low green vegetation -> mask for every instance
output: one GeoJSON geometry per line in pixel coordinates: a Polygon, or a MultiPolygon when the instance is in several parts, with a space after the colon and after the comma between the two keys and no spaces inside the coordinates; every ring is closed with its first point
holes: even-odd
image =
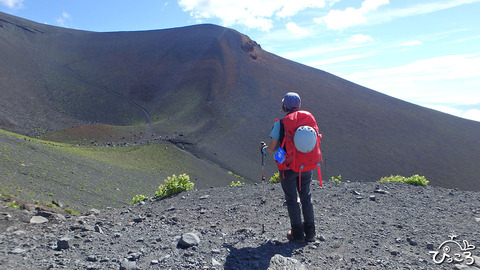
{"type": "Polygon", "coordinates": [[[420,176],[417,174],[407,178],[407,177],[402,176],[398,175],[386,177],[381,178],[378,182],[399,182],[420,186],[424,186],[428,185],[429,181],[423,176],[420,176]]]}
{"type": "MultiPolygon", "coordinates": [[[[185,191],[192,190],[195,184],[191,182],[189,177],[186,173],[176,176],[175,174],[170,177],[167,177],[167,179],[164,179],[165,184],[161,184],[158,188],[155,194],[156,197],[162,197],[178,193],[185,191]]],[[[150,198],[142,194],[138,194],[132,197],[131,204],[136,204],[150,198]]]]}
{"type": "MultiPolygon", "coordinates": [[[[54,198],[70,206],[72,210],[82,212],[92,208],[103,208],[107,206],[113,207],[130,203],[134,194],[148,194],[155,191],[159,184],[157,179],[163,179],[177,171],[184,171],[193,179],[197,180],[199,175],[226,175],[220,171],[211,173],[209,168],[198,166],[202,161],[166,141],[159,141],[149,144],[124,147],[103,147],[87,145],[77,145],[45,141],[5,131],[0,129],[0,198],[9,196],[28,201],[50,201],[54,198]],[[193,167],[201,169],[192,170],[193,167]]],[[[201,177],[207,181],[215,182],[209,178],[201,177]]],[[[221,177],[211,177],[211,179],[218,179],[221,177]]],[[[202,182],[204,186],[209,184],[202,182]]]]}
{"type": "Polygon", "coordinates": [[[279,172],[276,172],[269,180],[269,182],[274,183],[279,183],[280,181],[280,179],[279,172]]]}
{"type": "Polygon", "coordinates": [[[231,188],[233,186],[240,186],[245,185],[245,182],[236,181],[238,182],[232,181],[230,184],[231,188]]]}
{"type": "Polygon", "coordinates": [[[20,205],[15,201],[10,201],[12,202],[7,202],[7,206],[8,206],[15,209],[20,209],[20,205]]]}
{"type": "Polygon", "coordinates": [[[178,176],[177,177],[175,174],[170,177],[168,177],[164,180],[165,182],[166,183],[159,186],[157,192],[156,190],[155,196],[160,197],[166,196],[178,193],[185,191],[192,190],[195,184],[191,182],[188,175],[186,174],[182,174],[178,176]]]}
{"type": "Polygon", "coordinates": [[[136,204],[141,202],[147,199],[148,199],[148,197],[141,194],[138,194],[132,197],[131,205],[132,204],[136,204]]]}
{"type": "Polygon", "coordinates": [[[80,215],[80,214],[79,212],[75,210],[70,208],[66,208],[65,210],[64,208],[64,211],[72,215],[80,215]]]}
{"type": "Polygon", "coordinates": [[[342,177],[343,176],[339,175],[336,177],[332,176],[329,180],[329,181],[341,183],[342,181],[342,177]]]}
{"type": "Polygon", "coordinates": [[[47,205],[45,206],[55,209],[60,209],[58,206],[51,202],[48,202],[44,204],[47,205]]]}
{"type": "Polygon", "coordinates": [[[242,180],[246,180],[244,178],[239,175],[236,174],[230,171],[228,171],[228,174],[233,176],[242,180]]]}

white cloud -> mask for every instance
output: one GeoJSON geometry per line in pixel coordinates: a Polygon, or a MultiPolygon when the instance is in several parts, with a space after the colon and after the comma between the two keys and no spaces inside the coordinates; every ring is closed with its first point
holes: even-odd
{"type": "Polygon", "coordinates": [[[439,111],[453,115],[457,115],[457,116],[461,115],[463,111],[461,109],[457,109],[453,107],[447,105],[439,104],[425,104],[424,107],[439,111]]]}
{"type": "Polygon", "coordinates": [[[374,69],[368,70],[364,67],[362,72],[356,72],[352,74],[339,74],[339,76],[359,84],[394,97],[410,102],[460,117],[478,121],[480,121],[480,93],[479,89],[480,81],[480,53],[475,54],[450,55],[415,61],[406,65],[383,69],[374,69]],[[464,107],[469,104],[474,107],[464,107]]]}
{"type": "Polygon", "coordinates": [[[190,12],[190,15],[199,22],[205,19],[210,19],[215,18],[220,19],[222,24],[227,27],[236,24],[240,24],[252,28],[268,31],[273,27],[273,19],[289,17],[295,15],[300,11],[309,8],[320,8],[325,6],[324,0],[298,0],[294,2],[290,0],[245,0],[241,1],[235,0],[178,0],[178,4],[184,12],[190,12]]]}
{"type": "Polygon", "coordinates": [[[309,35],[309,31],[303,28],[299,27],[296,23],[292,22],[290,22],[286,24],[286,29],[296,37],[299,38],[304,37],[309,35]]]}
{"type": "Polygon", "coordinates": [[[315,22],[321,24],[325,23],[328,29],[337,30],[341,30],[353,26],[366,23],[371,24],[378,24],[390,21],[395,19],[400,18],[422,15],[448,9],[467,4],[480,2],[480,0],[461,0],[433,1],[429,3],[421,3],[404,8],[390,9],[386,8],[382,9],[382,12],[375,12],[380,6],[389,4],[389,0],[365,0],[360,8],[349,7],[344,10],[331,10],[326,16],[314,19],[315,22]]]}
{"type": "Polygon", "coordinates": [[[441,104],[427,104],[422,106],[429,108],[449,114],[457,116],[463,118],[480,122],[480,110],[478,109],[472,109],[466,110],[455,108],[452,106],[441,104]]]}
{"type": "Polygon", "coordinates": [[[65,12],[63,12],[61,16],[62,17],[57,18],[57,20],[56,20],[59,26],[65,27],[67,26],[67,22],[71,20],[71,15],[69,13],[65,12]]]}
{"type": "Polygon", "coordinates": [[[380,6],[387,4],[389,4],[389,0],[365,0],[362,4],[360,11],[364,13],[375,10],[380,6]]]}
{"type": "Polygon", "coordinates": [[[466,118],[472,120],[479,121],[480,123],[480,110],[478,109],[472,109],[467,111],[466,111],[461,114],[462,116],[460,117],[466,118]]]}
{"type": "Polygon", "coordinates": [[[399,44],[400,47],[411,47],[420,45],[424,44],[420,41],[416,40],[414,41],[410,41],[399,44]]]}
{"type": "Polygon", "coordinates": [[[0,4],[4,5],[12,9],[21,8],[23,7],[23,4],[24,0],[0,0],[0,4]]]}
{"type": "Polygon", "coordinates": [[[450,0],[448,1],[444,1],[442,2],[438,1],[427,3],[422,3],[412,6],[406,8],[394,9],[386,9],[381,12],[375,13],[369,18],[371,23],[383,23],[394,19],[414,16],[418,15],[422,15],[439,11],[471,3],[480,2],[480,0],[450,0]]]}
{"type": "Polygon", "coordinates": [[[282,18],[283,17],[288,17],[296,15],[299,11],[309,8],[321,8],[325,7],[325,2],[322,0],[299,0],[293,1],[289,0],[291,1],[277,1],[279,2],[283,2],[282,7],[279,12],[276,13],[277,16],[282,18]]]}
{"type": "Polygon", "coordinates": [[[341,56],[327,59],[323,59],[316,61],[312,61],[304,64],[321,69],[322,66],[339,63],[342,62],[349,61],[357,59],[369,57],[371,55],[367,54],[353,54],[349,55],[341,56]]]}
{"type": "Polygon", "coordinates": [[[347,41],[351,42],[352,43],[359,43],[357,44],[366,43],[374,40],[373,39],[371,36],[363,34],[357,34],[348,38],[347,41]]]}
{"type": "Polygon", "coordinates": [[[480,54],[467,54],[465,55],[454,55],[435,57],[434,58],[418,60],[409,64],[392,68],[366,71],[354,73],[350,77],[361,80],[363,78],[377,79],[388,78],[400,78],[401,80],[409,78],[409,80],[434,82],[440,79],[463,79],[480,77],[480,54]]]}
{"type": "MultiPolygon", "coordinates": [[[[480,54],[466,54],[462,55],[452,55],[420,60],[401,66],[391,68],[366,70],[349,74],[341,74],[342,77],[354,82],[394,97],[424,106],[437,106],[438,110],[438,104],[456,105],[463,104],[480,104],[480,91],[477,90],[480,83],[480,54]]],[[[454,112],[446,112],[465,117],[459,111],[454,112]]],[[[476,111],[473,110],[468,114],[475,115],[476,111]]],[[[442,111],[446,111],[443,107],[442,111]]]]}
{"type": "Polygon", "coordinates": [[[310,63],[305,63],[305,61],[299,61],[302,59],[312,59],[320,57],[326,57],[324,56],[331,53],[334,54],[349,54],[350,50],[358,48],[365,46],[365,44],[353,43],[342,42],[340,43],[319,45],[305,49],[296,50],[294,51],[280,53],[282,57],[295,61],[298,61],[310,66],[315,67],[315,65],[313,65],[314,61],[309,60],[310,63]]]}
{"type": "Polygon", "coordinates": [[[337,10],[331,10],[326,16],[319,18],[314,18],[314,22],[321,24],[321,23],[325,23],[328,29],[338,30],[350,27],[358,24],[365,23],[366,19],[362,13],[357,10],[350,7],[343,11],[337,10]]]}
{"type": "Polygon", "coordinates": [[[379,7],[386,4],[389,4],[389,0],[365,0],[360,8],[357,9],[352,7],[349,7],[344,10],[331,10],[326,16],[313,19],[317,23],[325,23],[328,29],[337,30],[345,29],[349,27],[367,22],[366,14],[372,11],[374,11],[379,7]]]}
{"type": "Polygon", "coordinates": [[[341,1],[342,0],[326,0],[326,5],[329,7],[331,7],[337,3],[341,1]]]}

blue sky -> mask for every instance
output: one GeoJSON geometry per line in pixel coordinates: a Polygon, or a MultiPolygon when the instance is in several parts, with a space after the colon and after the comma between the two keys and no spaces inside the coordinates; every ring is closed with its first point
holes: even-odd
{"type": "Polygon", "coordinates": [[[268,51],[288,59],[326,71],[372,89],[406,101],[480,122],[480,0],[276,0],[173,0],[169,1],[151,0],[83,0],[79,1],[63,0],[0,0],[0,11],[45,24],[77,29],[103,32],[110,31],[129,31],[162,29],[202,23],[212,23],[235,29],[249,36],[268,51]]]}

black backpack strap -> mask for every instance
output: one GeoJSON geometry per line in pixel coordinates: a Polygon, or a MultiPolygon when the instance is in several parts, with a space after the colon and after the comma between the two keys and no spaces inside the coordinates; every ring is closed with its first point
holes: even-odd
{"type": "Polygon", "coordinates": [[[285,130],[283,122],[283,119],[279,120],[280,122],[280,130],[279,143],[280,147],[283,143],[285,136],[285,130]]]}

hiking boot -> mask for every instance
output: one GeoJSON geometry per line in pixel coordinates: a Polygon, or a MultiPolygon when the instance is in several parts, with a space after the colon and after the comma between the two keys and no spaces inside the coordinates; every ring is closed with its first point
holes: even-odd
{"type": "Polygon", "coordinates": [[[310,242],[315,242],[316,240],[315,224],[313,222],[303,223],[304,227],[304,231],[306,236],[305,237],[305,241],[310,242]]]}
{"type": "Polygon", "coordinates": [[[304,228],[302,224],[298,224],[300,225],[293,225],[291,230],[288,231],[287,235],[287,239],[291,241],[296,241],[294,242],[301,243],[305,241],[305,239],[304,228]]]}

